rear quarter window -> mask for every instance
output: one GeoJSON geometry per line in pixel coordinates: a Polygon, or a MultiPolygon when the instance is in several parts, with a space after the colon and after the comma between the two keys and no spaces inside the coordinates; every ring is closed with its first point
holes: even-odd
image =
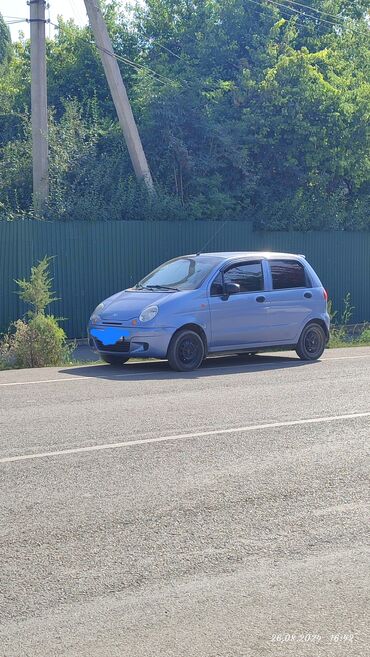
{"type": "Polygon", "coordinates": [[[275,290],[287,289],[305,287],[310,287],[311,284],[304,266],[299,261],[291,260],[272,260],[269,262],[271,271],[273,288],[275,290]]]}

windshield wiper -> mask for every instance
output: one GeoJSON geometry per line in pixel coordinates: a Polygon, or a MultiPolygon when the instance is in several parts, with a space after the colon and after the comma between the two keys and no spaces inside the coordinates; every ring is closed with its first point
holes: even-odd
{"type": "Polygon", "coordinates": [[[180,291],[179,288],[169,286],[161,285],[149,285],[145,286],[145,289],[152,289],[165,290],[176,291],[180,291]]]}

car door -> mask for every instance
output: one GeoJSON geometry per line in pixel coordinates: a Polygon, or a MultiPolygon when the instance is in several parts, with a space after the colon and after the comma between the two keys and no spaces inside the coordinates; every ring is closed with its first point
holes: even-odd
{"type": "Polygon", "coordinates": [[[271,336],[270,344],[282,342],[294,344],[298,338],[304,324],[311,317],[314,300],[314,291],[311,286],[309,275],[304,266],[299,260],[289,259],[270,259],[269,264],[272,286],[272,290],[266,294],[269,301],[267,322],[271,336]]]}
{"type": "Polygon", "coordinates": [[[259,344],[264,342],[266,333],[265,322],[267,310],[266,297],[264,291],[264,261],[259,259],[251,261],[242,261],[226,266],[214,279],[210,286],[209,296],[211,327],[211,334],[210,351],[238,348],[245,348],[253,344],[259,344]],[[225,290],[228,283],[239,286],[239,291],[233,294],[225,295],[225,290]]]}

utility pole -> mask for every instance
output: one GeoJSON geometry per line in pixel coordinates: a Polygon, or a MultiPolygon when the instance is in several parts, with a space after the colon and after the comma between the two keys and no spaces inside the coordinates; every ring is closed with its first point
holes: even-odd
{"type": "Polygon", "coordinates": [[[126,90],[117,61],[115,57],[112,45],[104,19],[99,6],[99,0],[84,0],[91,28],[94,34],[97,47],[99,50],[104,70],[113,100],[135,172],[137,178],[144,181],[149,191],[154,191],[153,183],[150,171],[132,111],[126,90]]]}
{"type": "Polygon", "coordinates": [[[30,12],[31,64],[31,102],[32,136],[33,180],[33,202],[35,211],[40,213],[48,197],[48,131],[47,98],[46,59],[45,26],[45,0],[29,0],[30,12]]]}

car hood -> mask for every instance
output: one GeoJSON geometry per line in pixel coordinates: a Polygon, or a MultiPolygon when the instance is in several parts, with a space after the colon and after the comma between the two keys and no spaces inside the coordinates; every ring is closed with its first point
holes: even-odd
{"type": "Polygon", "coordinates": [[[116,321],[118,322],[137,318],[146,307],[157,304],[161,301],[169,296],[173,296],[174,293],[162,292],[136,292],[124,291],[105,301],[103,310],[98,313],[103,321],[116,321]]]}

